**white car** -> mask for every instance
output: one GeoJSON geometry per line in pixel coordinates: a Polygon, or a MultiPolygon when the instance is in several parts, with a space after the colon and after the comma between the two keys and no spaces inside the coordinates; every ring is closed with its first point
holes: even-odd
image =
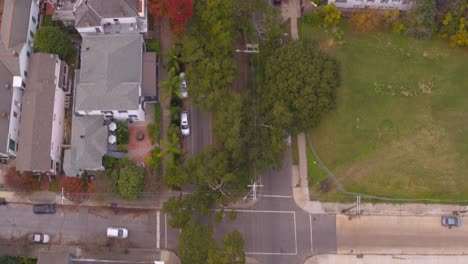
{"type": "Polygon", "coordinates": [[[190,135],[190,131],[189,120],[188,112],[184,111],[181,114],[181,119],[180,117],[181,122],[180,127],[181,127],[181,131],[183,136],[188,136],[190,135]]]}
{"type": "Polygon", "coordinates": [[[31,240],[33,243],[37,243],[46,244],[50,242],[50,236],[47,234],[43,234],[37,233],[39,234],[33,234],[31,238],[31,240]]]}
{"type": "Polygon", "coordinates": [[[128,230],[124,228],[120,228],[108,227],[107,230],[107,237],[112,238],[127,238],[128,236],[128,230]]]}
{"type": "Polygon", "coordinates": [[[179,78],[181,79],[180,90],[180,91],[182,98],[187,98],[188,96],[188,90],[187,83],[185,79],[185,74],[183,71],[181,74],[180,72],[179,78]]]}

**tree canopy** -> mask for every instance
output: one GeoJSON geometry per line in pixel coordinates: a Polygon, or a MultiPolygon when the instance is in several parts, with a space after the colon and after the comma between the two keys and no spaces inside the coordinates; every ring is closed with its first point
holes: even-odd
{"type": "Polygon", "coordinates": [[[433,35],[436,29],[435,17],[436,11],[436,5],[435,0],[422,0],[417,3],[409,12],[407,16],[408,20],[406,24],[407,24],[407,32],[414,36],[415,38],[424,39],[430,39],[433,35]]]}
{"type": "Polygon", "coordinates": [[[133,200],[137,199],[143,188],[145,174],[145,170],[141,168],[131,161],[127,159],[121,159],[118,163],[119,168],[113,171],[113,176],[117,191],[122,198],[129,200],[133,200]]]}
{"type": "Polygon", "coordinates": [[[68,36],[60,27],[54,26],[44,26],[39,28],[34,36],[34,52],[42,52],[46,53],[57,54],[61,59],[65,59],[72,51],[72,44],[68,36]]]}
{"type": "Polygon", "coordinates": [[[182,229],[179,239],[179,252],[180,260],[182,264],[205,264],[209,254],[210,250],[216,250],[216,243],[212,237],[213,231],[211,226],[203,226],[198,223],[194,219],[188,221],[186,227],[182,229]]]}
{"type": "Polygon", "coordinates": [[[185,25],[187,20],[191,18],[193,14],[193,0],[149,0],[147,6],[148,4],[148,9],[151,14],[158,17],[165,17],[169,18],[171,29],[174,34],[179,34],[183,32],[185,25]]]}
{"type": "Polygon", "coordinates": [[[277,125],[281,126],[290,132],[297,132],[307,130],[318,124],[322,114],[330,110],[335,105],[336,90],[339,85],[339,70],[338,63],[333,59],[321,51],[317,43],[308,41],[301,40],[287,43],[280,48],[267,60],[265,72],[265,76],[266,80],[261,92],[261,103],[268,105],[271,111],[265,115],[265,120],[271,120],[271,124],[263,124],[273,127],[277,125]]]}

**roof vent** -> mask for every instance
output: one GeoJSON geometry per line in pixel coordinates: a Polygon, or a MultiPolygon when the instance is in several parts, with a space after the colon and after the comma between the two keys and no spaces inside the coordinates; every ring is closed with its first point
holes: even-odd
{"type": "Polygon", "coordinates": [[[90,49],[90,47],[86,47],[86,51],[89,51],[90,49]]]}
{"type": "Polygon", "coordinates": [[[6,90],[7,90],[11,91],[12,87],[10,84],[5,84],[5,86],[6,90]]]}
{"type": "Polygon", "coordinates": [[[80,135],[81,140],[82,139],[85,138],[85,135],[80,135]]]}

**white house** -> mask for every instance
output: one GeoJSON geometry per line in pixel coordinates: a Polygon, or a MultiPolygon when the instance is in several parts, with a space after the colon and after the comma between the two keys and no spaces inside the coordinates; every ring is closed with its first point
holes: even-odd
{"type": "Polygon", "coordinates": [[[2,21],[0,30],[0,133],[0,158],[15,157],[17,151],[19,132],[19,121],[21,118],[21,106],[23,89],[25,88],[28,71],[28,64],[29,58],[32,52],[33,42],[33,38],[38,27],[41,0],[3,0],[3,8],[2,21]]]}
{"type": "Polygon", "coordinates": [[[147,33],[147,15],[146,0],[63,0],[56,3],[57,11],[54,16],[54,19],[60,20],[69,25],[73,25],[81,35],[92,34],[96,35],[109,34],[142,33],[147,33]]]}
{"type": "Polygon", "coordinates": [[[101,116],[105,119],[125,120],[134,121],[144,121],[145,115],[143,108],[142,82],[143,52],[143,37],[139,34],[120,34],[122,35],[83,36],[81,51],[81,68],[79,74],[79,78],[76,84],[74,102],[74,113],[80,115],[88,115],[101,116]]]}
{"type": "Polygon", "coordinates": [[[328,4],[334,4],[340,8],[367,8],[386,9],[390,9],[407,10],[411,8],[415,0],[328,0],[328,4]]]}
{"type": "Polygon", "coordinates": [[[64,129],[65,101],[65,92],[67,89],[67,84],[68,68],[67,64],[59,59],[58,55],[43,53],[35,53],[30,56],[29,70],[27,84],[23,97],[22,110],[22,117],[20,123],[20,132],[18,146],[16,166],[18,171],[27,171],[54,174],[60,173],[61,158],[64,129]]]}

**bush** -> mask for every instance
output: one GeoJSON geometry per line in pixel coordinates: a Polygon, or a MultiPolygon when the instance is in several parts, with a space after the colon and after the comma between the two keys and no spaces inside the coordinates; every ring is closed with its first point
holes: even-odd
{"type": "Polygon", "coordinates": [[[141,168],[135,163],[127,159],[121,159],[118,163],[119,167],[118,170],[113,171],[112,174],[115,186],[119,195],[123,198],[127,200],[134,200],[138,198],[140,194],[143,189],[144,184],[145,170],[141,168]]]}
{"type": "Polygon", "coordinates": [[[125,144],[123,145],[128,144],[129,133],[128,130],[128,124],[123,122],[117,122],[117,128],[116,132],[117,136],[117,143],[120,145],[125,144]]]}
{"type": "Polygon", "coordinates": [[[115,163],[116,164],[118,160],[118,159],[115,158],[107,155],[104,155],[102,159],[102,164],[106,171],[112,170],[115,163]]]}
{"type": "Polygon", "coordinates": [[[161,109],[160,104],[156,104],[155,106],[154,115],[155,115],[153,123],[149,123],[147,126],[148,131],[151,143],[152,144],[154,144],[154,142],[159,142],[160,138],[160,134],[161,118],[161,109]]]}
{"type": "Polygon", "coordinates": [[[305,25],[306,24],[317,26],[320,25],[323,21],[322,17],[320,15],[317,11],[314,10],[312,13],[308,14],[303,17],[305,25]]]}
{"type": "Polygon", "coordinates": [[[146,51],[149,52],[156,52],[159,56],[160,50],[160,45],[159,41],[155,40],[151,40],[153,41],[147,41],[146,44],[146,51]]]}
{"type": "Polygon", "coordinates": [[[158,174],[160,169],[161,161],[159,157],[160,151],[159,147],[156,147],[152,150],[151,155],[151,156],[146,159],[146,165],[152,168],[155,174],[158,174]]]}
{"type": "Polygon", "coordinates": [[[338,10],[334,4],[330,4],[332,5],[327,5],[322,7],[320,13],[321,11],[321,15],[323,18],[323,24],[325,27],[334,26],[335,26],[340,22],[341,18],[341,11],[338,10]]]}
{"type": "Polygon", "coordinates": [[[43,26],[38,29],[34,37],[34,52],[42,52],[56,54],[62,59],[64,59],[71,53],[73,49],[72,44],[68,36],[60,27],[54,26],[43,26]]]}
{"type": "Polygon", "coordinates": [[[126,144],[117,144],[117,148],[116,148],[118,152],[122,152],[127,153],[128,151],[128,145],[126,144]]]}
{"type": "Polygon", "coordinates": [[[378,11],[374,9],[369,9],[371,10],[358,10],[354,12],[353,12],[352,16],[349,20],[352,29],[357,32],[367,32],[374,31],[379,29],[382,23],[382,17],[378,11]]]}

